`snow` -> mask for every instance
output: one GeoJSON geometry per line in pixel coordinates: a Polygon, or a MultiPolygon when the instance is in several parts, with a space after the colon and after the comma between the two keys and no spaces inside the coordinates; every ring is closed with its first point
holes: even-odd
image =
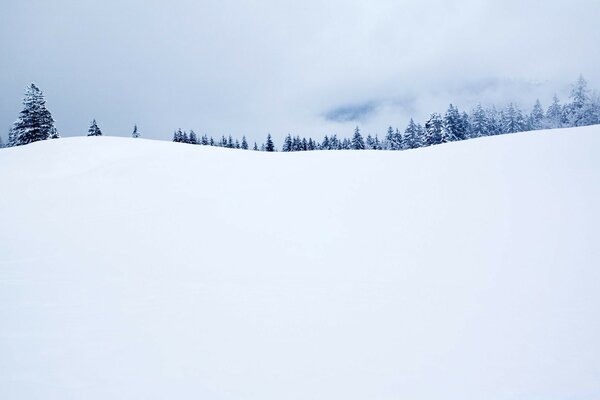
{"type": "Polygon", "coordinates": [[[87,137],[52,140],[0,151],[0,399],[428,399],[599,399],[600,391],[600,126],[491,137],[402,152],[364,151],[322,151],[295,153],[265,153],[112,137],[87,137]]]}

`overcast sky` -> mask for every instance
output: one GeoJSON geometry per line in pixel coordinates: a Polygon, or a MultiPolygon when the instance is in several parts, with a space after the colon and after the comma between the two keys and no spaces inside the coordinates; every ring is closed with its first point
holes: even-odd
{"type": "Polygon", "coordinates": [[[600,88],[600,0],[541,1],[515,0],[405,0],[328,0],[276,1],[232,0],[4,0],[0,2],[0,134],[6,139],[8,129],[19,113],[24,86],[33,81],[43,90],[62,136],[84,135],[93,117],[106,135],[129,135],[135,122],[144,137],[169,139],[176,127],[217,136],[246,134],[250,140],[262,140],[270,131],[279,143],[286,133],[320,137],[325,134],[351,135],[354,125],[360,125],[364,133],[384,133],[389,124],[403,129],[411,116],[421,121],[432,111],[444,112],[450,102],[465,110],[477,103],[499,106],[513,100],[528,110],[537,96],[546,107],[554,91],[565,101],[569,86],[582,73],[593,87],[600,88]]]}

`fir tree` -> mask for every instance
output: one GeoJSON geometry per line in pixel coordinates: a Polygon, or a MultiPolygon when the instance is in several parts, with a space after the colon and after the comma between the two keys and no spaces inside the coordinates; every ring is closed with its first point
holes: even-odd
{"type": "Polygon", "coordinates": [[[569,126],[581,126],[590,125],[589,116],[590,95],[587,86],[587,82],[581,75],[578,80],[572,88],[570,96],[572,101],[565,109],[566,118],[569,126]]]}
{"type": "Polygon", "coordinates": [[[282,147],[282,152],[291,152],[293,148],[293,142],[292,137],[289,133],[285,138],[282,147]]]}
{"type": "Polygon", "coordinates": [[[512,133],[525,131],[526,127],[525,120],[520,109],[512,103],[510,103],[502,114],[501,118],[502,128],[503,133],[512,133]]]}
{"type": "Polygon", "coordinates": [[[265,147],[265,151],[270,152],[274,152],[275,150],[275,148],[270,132],[267,137],[267,139],[265,147]]]}
{"type": "Polygon", "coordinates": [[[199,143],[198,138],[196,134],[193,130],[190,130],[189,139],[189,143],[192,144],[197,144],[199,143]]]}
{"type": "Polygon", "coordinates": [[[134,125],[134,128],[132,134],[132,138],[139,138],[140,136],[140,134],[139,134],[137,125],[134,125]]]}
{"type": "Polygon", "coordinates": [[[444,122],[442,132],[442,142],[449,142],[459,140],[463,140],[465,132],[461,130],[464,128],[461,116],[457,108],[450,104],[444,118],[444,122]]]}
{"type": "Polygon", "coordinates": [[[260,150],[259,149],[256,142],[254,142],[253,150],[256,151],[260,150]]]}
{"type": "Polygon", "coordinates": [[[433,113],[428,120],[425,125],[426,137],[425,142],[427,146],[436,145],[442,143],[442,139],[443,121],[441,116],[437,113],[433,113]]]}
{"type": "Polygon", "coordinates": [[[358,126],[355,129],[354,134],[352,139],[352,143],[351,145],[353,150],[364,150],[365,148],[365,144],[362,135],[360,134],[360,130],[358,126]]]}
{"type": "Polygon", "coordinates": [[[531,113],[529,117],[529,128],[532,130],[538,130],[543,129],[545,117],[544,112],[539,99],[537,99],[534,105],[531,113]]]}
{"type": "Polygon", "coordinates": [[[241,146],[242,149],[247,150],[248,150],[248,143],[246,137],[247,136],[243,136],[241,146]]]}
{"type": "Polygon", "coordinates": [[[417,125],[412,118],[411,118],[405,132],[402,145],[402,149],[412,149],[422,147],[421,136],[421,130],[417,125]]]}
{"type": "Polygon", "coordinates": [[[487,115],[485,111],[479,103],[472,111],[471,122],[471,132],[470,137],[475,138],[489,135],[489,124],[487,115]]]}
{"type": "Polygon", "coordinates": [[[33,83],[26,88],[23,103],[24,108],[20,113],[9,134],[9,146],[16,146],[28,144],[37,141],[50,139],[52,136],[58,137],[51,114],[46,107],[46,103],[43,92],[33,83]]]}
{"type": "Polygon", "coordinates": [[[97,124],[95,119],[94,118],[88,130],[88,136],[101,136],[102,134],[102,133],[100,129],[97,124]]]}

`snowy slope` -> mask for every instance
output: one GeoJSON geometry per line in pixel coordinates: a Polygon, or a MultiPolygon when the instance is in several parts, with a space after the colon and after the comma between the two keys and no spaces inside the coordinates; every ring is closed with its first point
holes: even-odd
{"type": "Polygon", "coordinates": [[[404,152],[318,152],[274,154],[109,137],[60,139],[0,151],[0,399],[347,399],[599,399],[600,391],[600,126],[493,137],[404,152]]]}

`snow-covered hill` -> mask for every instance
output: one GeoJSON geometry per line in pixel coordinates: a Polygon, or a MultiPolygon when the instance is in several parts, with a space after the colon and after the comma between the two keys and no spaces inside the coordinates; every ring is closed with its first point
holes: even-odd
{"type": "Polygon", "coordinates": [[[600,391],[600,126],[485,138],[405,152],[348,152],[264,153],[111,137],[59,139],[0,151],[0,399],[301,399],[428,399],[599,399],[600,391]]]}

